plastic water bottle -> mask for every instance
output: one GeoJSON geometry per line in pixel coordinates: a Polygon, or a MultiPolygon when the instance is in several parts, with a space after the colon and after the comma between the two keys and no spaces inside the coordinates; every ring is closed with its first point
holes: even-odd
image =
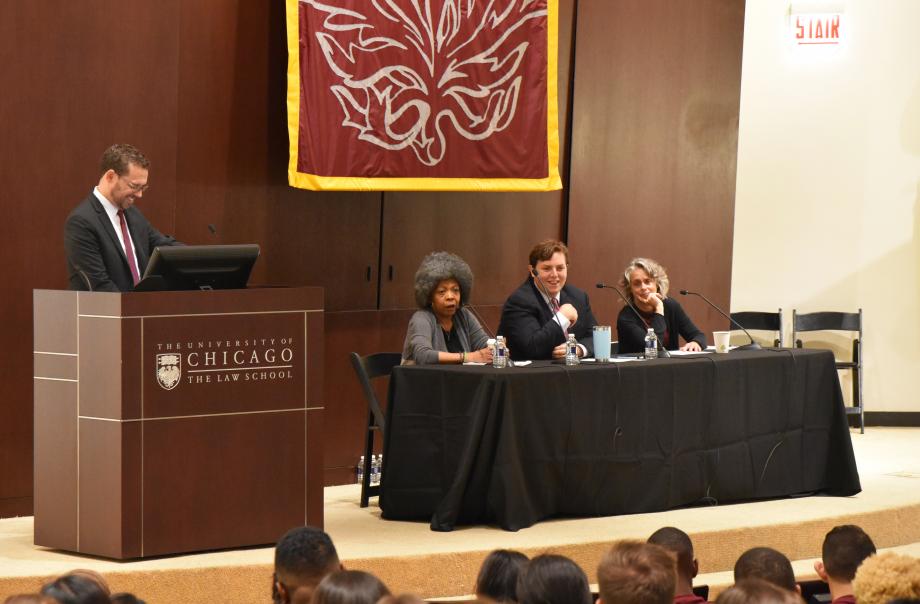
{"type": "Polygon", "coordinates": [[[499,334],[496,338],[495,348],[493,355],[493,368],[503,368],[507,367],[507,346],[506,348],[504,337],[499,334]]]}
{"type": "Polygon", "coordinates": [[[580,361],[578,354],[578,345],[574,334],[570,333],[566,343],[565,365],[569,366],[579,365],[580,361]]]}
{"type": "Polygon", "coordinates": [[[380,463],[377,455],[373,455],[372,457],[371,474],[371,478],[370,483],[373,487],[379,484],[380,472],[380,463]]]}
{"type": "Polygon", "coordinates": [[[645,359],[653,359],[658,357],[658,338],[653,328],[648,328],[645,340],[645,359]]]}
{"type": "Polygon", "coordinates": [[[358,465],[356,469],[356,483],[361,484],[363,481],[364,471],[365,457],[362,455],[360,458],[358,465]]]}

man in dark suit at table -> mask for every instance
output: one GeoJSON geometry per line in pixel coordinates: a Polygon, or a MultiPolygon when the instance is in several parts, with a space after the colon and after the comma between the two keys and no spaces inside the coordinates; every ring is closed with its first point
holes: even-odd
{"type": "Polygon", "coordinates": [[[498,333],[504,336],[512,357],[517,360],[530,359],[564,359],[567,334],[574,333],[579,345],[579,356],[593,356],[593,328],[596,324],[586,293],[566,283],[568,263],[568,249],[562,242],[555,240],[545,240],[534,246],[529,255],[529,274],[527,279],[506,301],[503,307],[498,333]]]}
{"type": "Polygon", "coordinates": [[[70,290],[129,291],[139,282],[155,246],[182,245],[171,237],[164,235],[154,228],[133,204],[142,197],[148,186],[149,161],[139,150],[128,144],[117,144],[104,151],[101,162],[101,177],[96,187],[69,215],[65,224],[65,249],[67,258],[70,290]]]}

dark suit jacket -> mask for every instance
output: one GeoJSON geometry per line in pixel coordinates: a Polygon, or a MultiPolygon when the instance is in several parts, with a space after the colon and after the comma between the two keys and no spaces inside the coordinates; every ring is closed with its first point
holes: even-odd
{"type": "MultiPolygon", "coordinates": [[[[652,327],[665,348],[669,350],[677,350],[680,345],[679,336],[683,337],[687,342],[696,341],[704,350],[707,346],[706,336],[695,325],[680,305],[674,298],[669,297],[664,299],[664,316],[654,313],[649,316],[652,327]],[[667,330],[668,341],[664,341],[664,335],[667,330]]],[[[624,306],[620,311],[617,322],[618,340],[619,338],[618,350],[622,353],[643,352],[648,327],[636,315],[629,307],[624,306]]]]}
{"type": "MultiPolygon", "coordinates": [[[[524,283],[507,299],[503,307],[498,333],[505,337],[513,359],[520,360],[552,359],[552,348],[565,342],[566,337],[534,283],[532,278],[528,277],[524,283]]],[[[560,305],[568,303],[575,307],[578,313],[578,320],[570,329],[575,335],[578,342],[586,347],[589,356],[593,356],[593,327],[597,323],[591,309],[588,297],[586,293],[570,285],[565,285],[560,293],[560,305]]]]}
{"type": "MultiPolygon", "coordinates": [[[[131,291],[134,287],[128,261],[111,221],[100,201],[92,193],[70,213],[65,224],[65,250],[68,264],[69,286],[71,290],[88,290],[87,284],[80,271],[88,278],[94,291],[131,291]]],[[[180,245],[175,239],[162,234],[151,225],[138,209],[132,206],[125,213],[126,222],[134,244],[139,273],[142,277],[153,248],[163,245],[180,245]]]]}

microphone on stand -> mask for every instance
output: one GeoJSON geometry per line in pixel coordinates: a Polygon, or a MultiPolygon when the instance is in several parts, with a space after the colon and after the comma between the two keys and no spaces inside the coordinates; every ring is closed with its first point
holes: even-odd
{"type": "MultiPolygon", "coordinates": [[[[641,324],[645,324],[645,320],[639,313],[637,309],[633,306],[625,295],[617,287],[597,282],[596,287],[600,289],[610,289],[616,292],[626,305],[629,307],[639,320],[641,324]]],[[[659,356],[666,358],[670,358],[671,357],[670,353],[663,344],[660,338],[655,337],[658,342],[659,356]]]]}
{"type": "Polygon", "coordinates": [[[473,306],[469,304],[462,304],[461,309],[465,308],[469,310],[477,320],[481,326],[488,335],[490,339],[494,339],[496,336],[492,331],[487,324],[473,306]]]}
{"type": "Polygon", "coordinates": [[[694,295],[700,297],[708,304],[724,317],[728,319],[730,323],[736,326],[744,332],[751,341],[749,345],[738,346],[736,350],[758,350],[762,349],[761,345],[756,342],[747,330],[719,307],[711,301],[704,295],[700,293],[686,290],[679,290],[682,295],[694,295]]]}
{"type": "Polygon", "coordinates": [[[72,267],[82,278],[87,287],[87,291],[93,292],[94,291],[90,280],[86,273],[76,264],[72,262],[69,263],[72,267]]]}

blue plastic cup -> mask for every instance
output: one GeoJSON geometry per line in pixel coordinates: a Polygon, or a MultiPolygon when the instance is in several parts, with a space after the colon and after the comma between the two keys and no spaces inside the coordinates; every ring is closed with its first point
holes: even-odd
{"type": "Polygon", "coordinates": [[[608,325],[596,325],[593,329],[593,338],[594,356],[597,361],[606,362],[610,360],[611,342],[611,327],[608,325]]]}

